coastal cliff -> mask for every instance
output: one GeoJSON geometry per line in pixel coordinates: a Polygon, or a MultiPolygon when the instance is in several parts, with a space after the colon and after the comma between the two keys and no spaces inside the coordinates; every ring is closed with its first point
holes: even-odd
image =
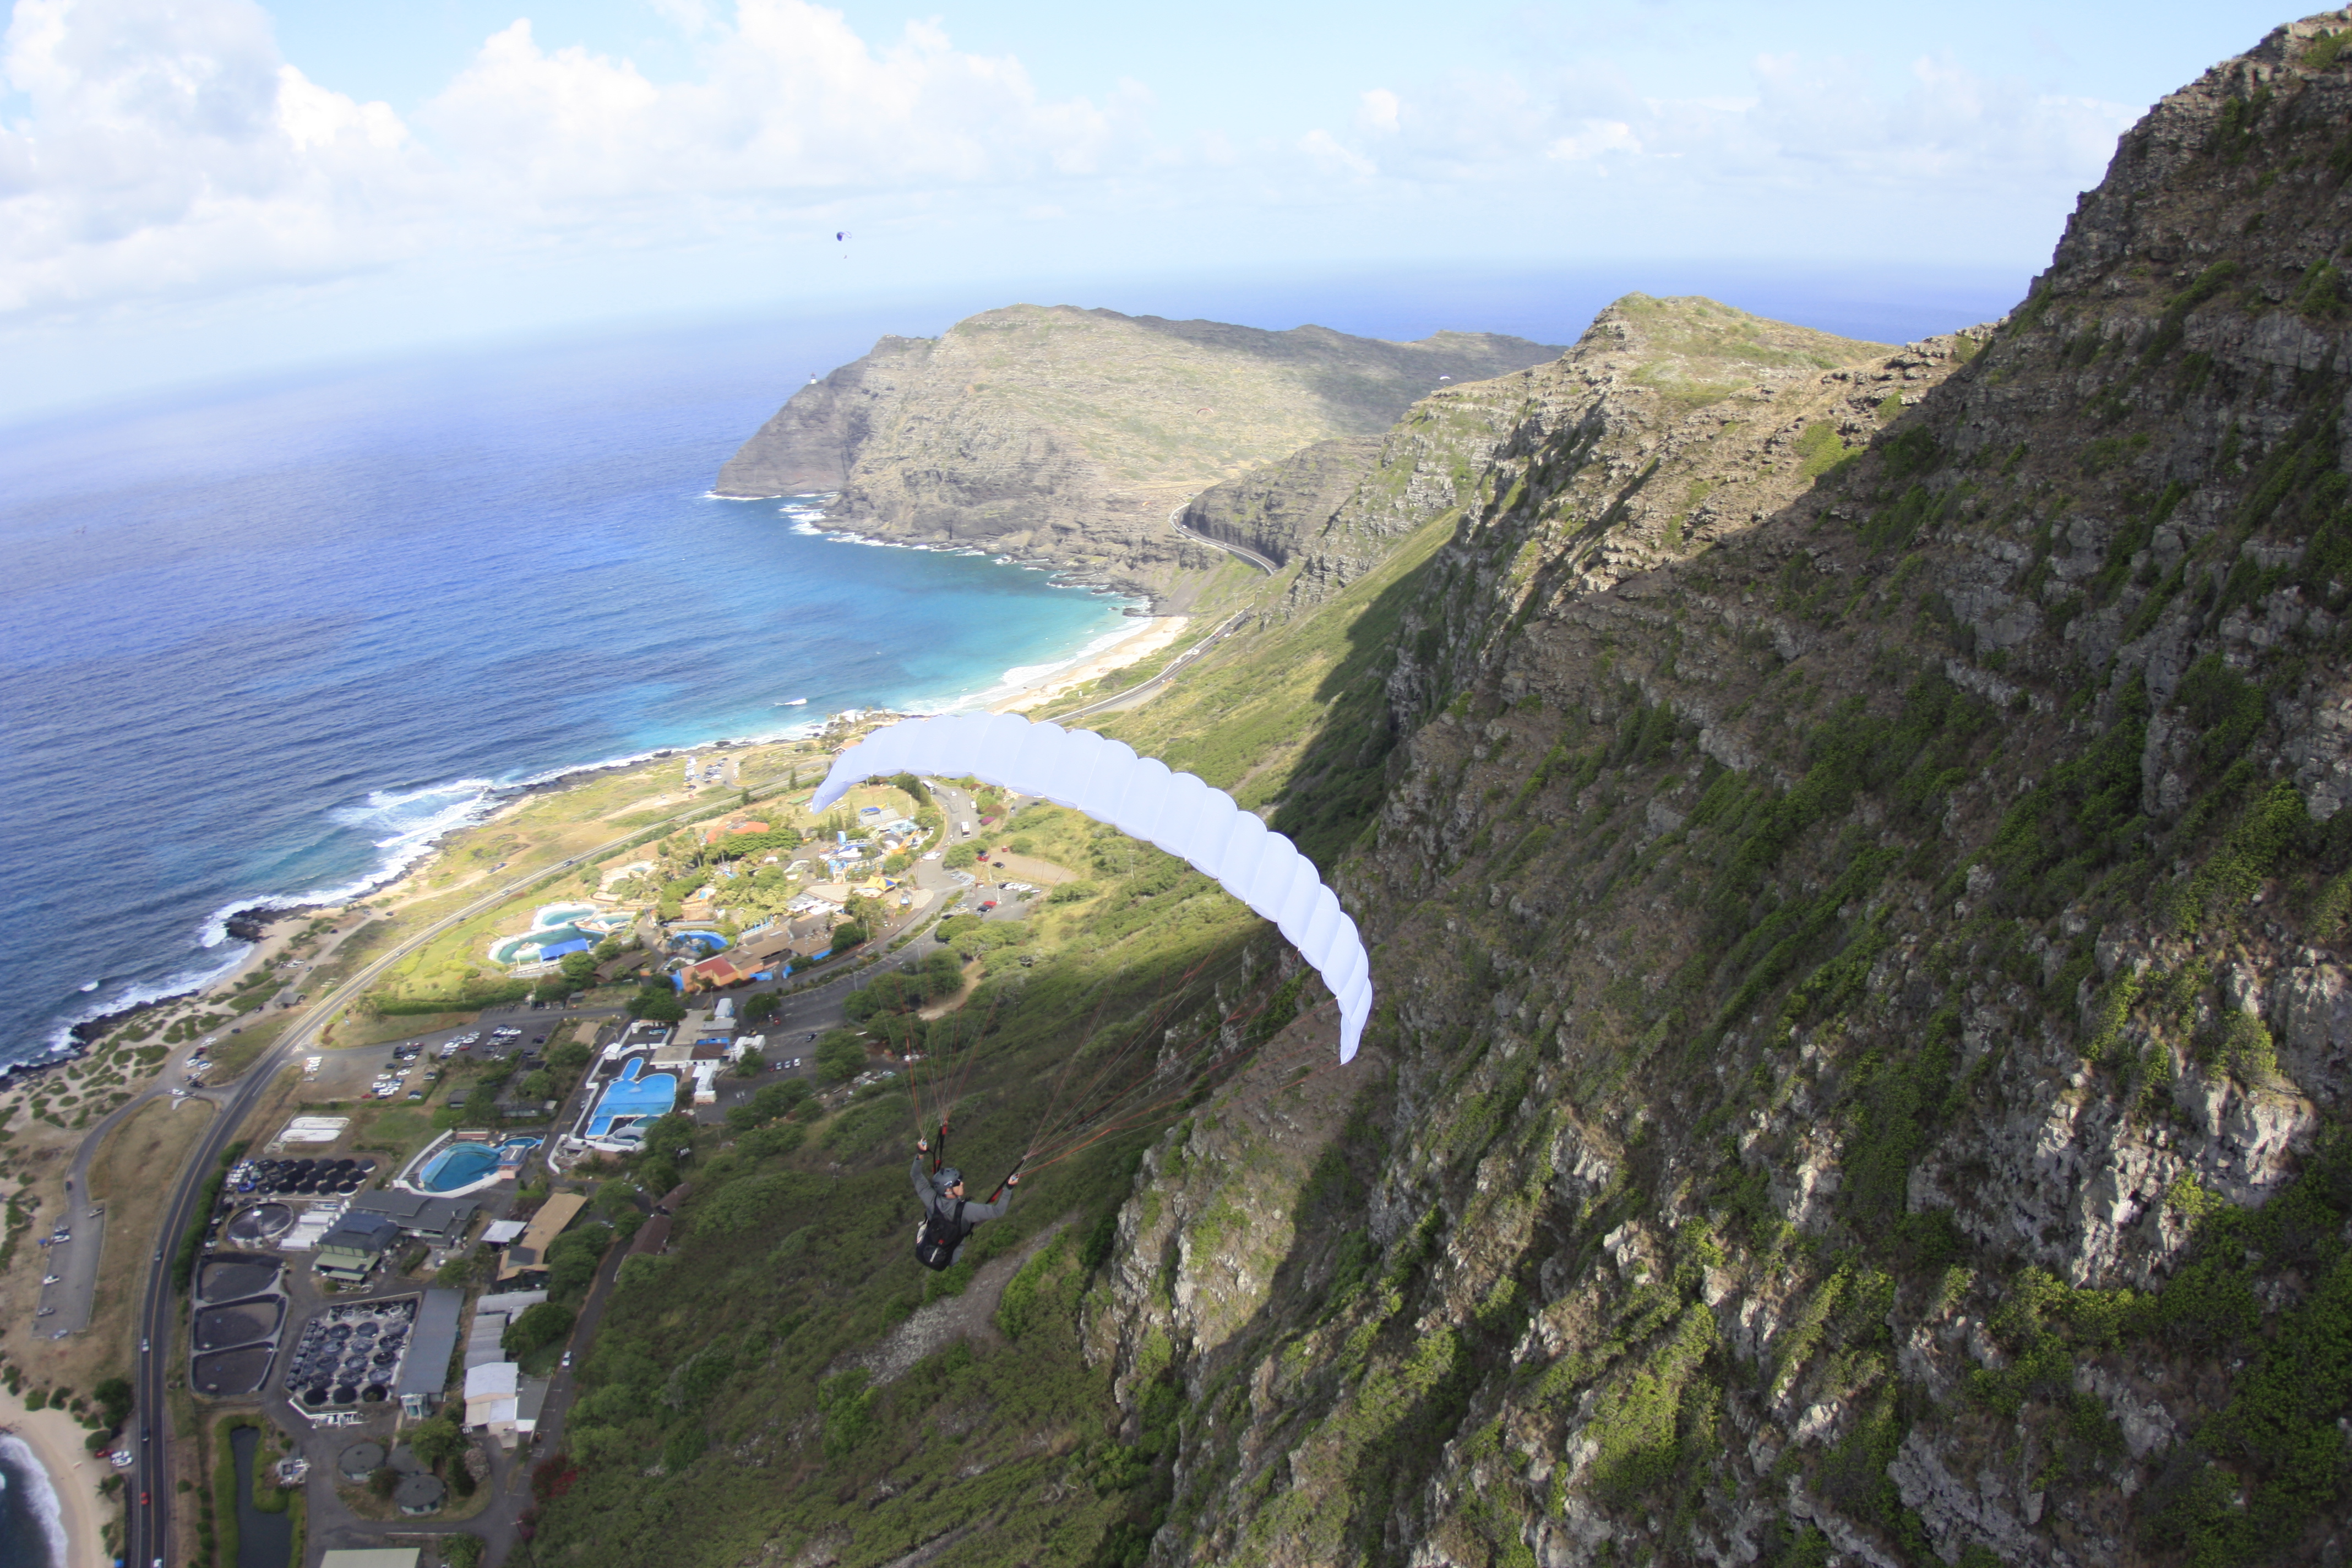
{"type": "Polygon", "coordinates": [[[831,514],[842,523],[878,536],[1022,553],[1163,590],[1222,558],[1170,528],[1169,514],[1199,490],[1321,440],[1383,432],[1421,395],[1448,381],[1477,380],[1552,358],[1559,349],[1496,334],[1442,332],[1414,343],[1391,343],[1307,326],[1283,332],[1062,307],[1016,306],[968,318],[935,340],[885,337],[868,355],[802,389],[720,469],[719,493],[749,496],[837,491],[831,514]]]}
{"type": "Polygon", "coordinates": [[[2352,1542],[2352,292],[2336,261],[2352,230],[2352,22],[2335,12],[2280,29],[2151,110],[2009,317],[1898,348],[1827,338],[1703,300],[1627,297],[1558,360],[1429,392],[1370,441],[1319,435],[1192,501],[1193,526],[1274,559],[1252,622],[1106,731],[1234,794],[1314,857],[1365,934],[1380,1005],[1355,1065],[1332,1063],[1328,1003],[1266,931],[1198,879],[1081,822],[1055,828],[1093,879],[1066,939],[990,992],[992,1084],[957,1116],[1009,1164],[1062,1062],[1210,1030],[1233,1076],[1168,1108],[1122,1158],[1039,1175],[1036,1225],[1080,1220],[1022,1268],[992,1322],[885,1389],[868,1388],[855,1356],[929,1298],[902,1239],[905,1172],[828,1125],[822,1156],[762,1172],[749,1140],[705,1164],[662,1297],[619,1295],[576,1419],[584,1479],[551,1510],[547,1551],[631,1562],[632,1520],[725,1519],[713,1563],[1572,1564],[2330,1564],[2352,1542]],[[1180,1021],[1147,1000],[1214,973],[1180,1021]]]}
{"type": "Polygon", "coordinates": [[[2352,1179],[2342,1127],[2352,1084],[2347,604],[2352,561],[2342,435],[2352,383],[2352,309],[2332,258],[2352,229],[2351,89],[2335,14],[2283,30],[2165,101],[2128,134],[2030,297],[2008,321],[1822,378],[1797,416],[1762,386],[1678,420],[1617,390],[1496,456],[1447,537],[1395,588],[1370,722],[1304,742],[1275,820],[1354,831],[1335,868],[1376,952],[1379,1057],[1351,1131],[1327,1127],[1315,1181],[1234,1181],[1235,1158],[1192,1158],[1215,1108],[1162,1143],[1127,1217],[1165,1262],[1117,1274],[1098,1353],[1174,1380],[1185,1407],[1151,1562],[2330,1562],[2341,1560],[2352,1396],[2352,1179]],[[1766,411],[1775,432],[1672,487],[1722,415],[1766,411]],[[1816,468],[1785,504],[1730,504],[1698,482],[1816,468]],[[1369,794],[1349,777],[1369,726],[1391,744],[1369,794]],[[1216,1209],[1215,1247],[1148,1226],[1216,1209]],[[1317,820],[1324,795],[1364,804],[1342,824],[1317,820]],[[1234,1269],[1260,1245],[1279,1265],[1234,1269]]]}

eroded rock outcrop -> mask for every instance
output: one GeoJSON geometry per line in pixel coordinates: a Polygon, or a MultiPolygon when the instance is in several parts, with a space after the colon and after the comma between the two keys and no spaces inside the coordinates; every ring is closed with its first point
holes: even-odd
{"type": "Polygon", "coordinates": [[[1058,307],[1015,306],[967,318],[936,339],[883,338],[868,355],[800,390],[720,470],[718,493],[747,497],[836,491],[831,512],[842,523],[879,536],[1017,552],[1120,575],[1161,590],[1221,558],[1169,527],[1170,512],[1202,489],[1324,440],[1385,431],[1416,398],[1446,382],[1479,380],[1556,356],[1559,349],[1498,334],[1442,332],[1411,344],[1364,339],[1310,326],[1282,331],[1058,307]]]}
{"type": "MultiPolygon", "coordinates": [[[[1948,1562],[2061,1563],[2339,1560],[2352,1390],[2335,1358],[2352,1319],[2352,1172],[2341,1136],[2352,1021],[2352,839],[2343,822],[2352,573],[2352,294],[2334,260],[2352,226],[2352,23],[2333,13],[2282,30],[2165,101],[2128,135],[2032,295],[2006,322],[1891,353],[1717,378],[1696,353],[1658,369],[1664,336],[1707,327],[1686,302],[1628,302],[1557,363],[1442,396],[1486,398],[1488,448],[1446,479],[1445,534],[1386,595],[1399,628],[1367,670],[1393,747],[1304,748],[1286,806],[1339,847],[1329,866],[1376,949],[1379,1053],[1328,1182],[1255,1189],[1255,1210],[1290,1215],[1290,1257],[1221,1275],[1174,1244],[1223,1179],[1162,1163],[1129,1215],[1160,1205],[1151,1285],[1122,1276],[1114,1317],[1213,1290],[1221,1330],[1197,1356],[1167,1318],[1164,1366],[1190,1400],[1152,1560],[1226,1563],[1948,1562]],[[1349,837],[1328,799],[1374,800],[1349,837]]],[[[1369,477],[1325,527],[1364,513],[1369,477]]]]}

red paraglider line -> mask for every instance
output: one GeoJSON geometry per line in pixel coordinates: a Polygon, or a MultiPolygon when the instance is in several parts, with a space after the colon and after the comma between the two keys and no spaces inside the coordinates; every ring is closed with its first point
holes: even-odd
{"type": "MultiPolygon", "coordinates": [[[[1223,1067],[1237,1067],[1246,1059],[1262,1059],[1255,1051],[1238,1050],[1223,1060],[1199,1061],[1203,1052],[1213,1052],[1219,1031],[1212,1028],[1178,1055],[1178,1061],[1199,1064],[1141,1103],[1121,1104],[1133,1095],[1150,1088],[1149,1083],[1136,1085],[1115,1095],[1083,1115],[1073,1114],[1072,1124],[1043,1134],[1028,1155],[1038,1169],[1065,1159],[1116,1132],[1135,1126],[1191,1096],[1223,1067]]],[[[1263,1013],[1272,983],[1260,988],[1256,1005],[1235,1008],[1220,1019],[1220,1026],[1263,1013]]]]}
{"type": "MultiPolygon", "coordinates": [[[[1108,1076],[1130,1057],[1144,1039],[1158,1033],[1175,1005],[1166,995],[1167,985],[1163,975],[1161,994],[1148,1010],[1146,1017],[1123,1046],[1115,1050],[1075,1100],[1072,1110],[1058,1121],[1049,1120],[1042,1123],[1040,1134],[1033,1142],[1033,1148],[1048,1143],[1074,1125],[1081,1126],[1093,1119],[1093,1114],[1081,1115],[1076,1108],[1085,1105],[1108,1076]]],[[[1179,990],[1188,987],[1207,965],[1205,959],[1185,973],[1177,983],[1179,990]]],[[[1059,1104],[1061,1079],[1057,1079],[1055,1104],[1059,1104]]],[[[1066,1077],[1069,1063],[1066,1063],[1063,1077],[1066,1077]]]]}
{"type": "MultiPolygon", "coordinates": [[[[1041,1139],[1052,1136],[1061,1124],[1057,1119],[1071,1070],[1077,1058],[1076,1052],[1064,1058],[1063,1064],[1055,1078],[1054,1090],[1046,1110],[1039,1121],[1041,1139]]],[[[1098,993],[1094,1013],[1080,1038],[1090,1038],[1099,1027],[1102,1013],[1109,1001],[1111,981],[1106,980],[1098,993]]],[[[1156,996],[1150,1009],[1155,1011],[1161,1004],[1156,996]]],[[[1162,973],[1160,982],[1163,994],[1165,990],[1165,977],[1162,973]]]]}

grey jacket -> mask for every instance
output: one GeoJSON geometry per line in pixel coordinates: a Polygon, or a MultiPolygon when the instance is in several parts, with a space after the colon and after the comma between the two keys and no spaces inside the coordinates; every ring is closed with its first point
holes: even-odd
{"type": "MultiPolygon", "coordinates": [[[[953,1209],[953,1201],[941,1198],[936,1193],[925,1166],[925,1157],[919,1154],[912,1161],[911,1174],[914,1189],[927,1216],[935,1208],[953,1209]]],[[[1008,1212],[1013,1189],[1008,1188],[1002,1201],[989,1204],[967,1198],[962,1213],[963,1222],[969,1226],[1003,1216],[1008,1212]]]]}

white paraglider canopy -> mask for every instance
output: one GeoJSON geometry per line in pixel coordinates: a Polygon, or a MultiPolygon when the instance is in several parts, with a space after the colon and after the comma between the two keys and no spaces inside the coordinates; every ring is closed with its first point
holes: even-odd
{"type": "Polygon", "coordinates": [[[1340,1061],[1353,1059],[1372,1005],[1369,959],[1356,927],[1307,857],[1223,792],[1094,732],[1029,721],[1015,715],[967,714],[901,722],[877,731],[836,757],[811,807],[822,811],[862,779],[902,773],[964,775],[1069,806],[1183,858],[1276,925],[1320,973],[1340,1005],[1340,1061]]]}

